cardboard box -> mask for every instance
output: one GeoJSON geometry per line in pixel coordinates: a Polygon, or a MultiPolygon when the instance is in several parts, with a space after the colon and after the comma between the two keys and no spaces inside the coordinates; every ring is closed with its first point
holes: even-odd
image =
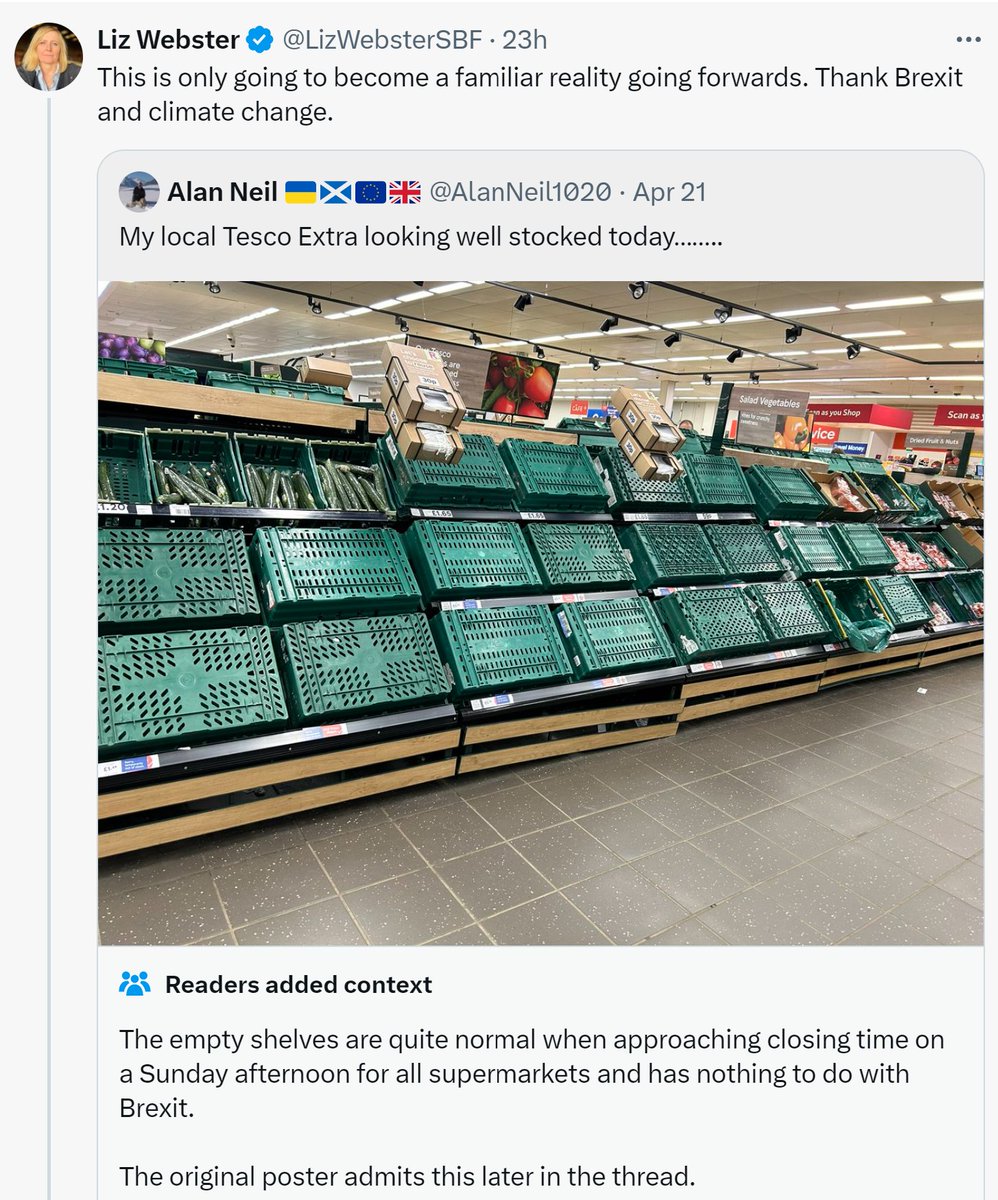
{"type": "Polygon", "coordinates": [[[463,453],[463,440],[457,430],[422,422],[405,422],[400,425],[397,434],[390,433],[386,435],[385,446],[391,458],[399,456],[411,460],[419,460],[455,464],[459,461],[463,453]]]}
{"type": "Polygon", "coordinates": [[[641,479],[658,479],[666,481],[675,477],[681,473],[681,465],[669,455],[646,450],[635,440],[619,418],[612,418],[611,429],[623,453],[641,479]]]}
{"type": "Polygon", "coordinates": [[[836,520],[845,521],[863,521],[871,519],[873,514],[879,510],[873,503],[870,496],[854,479],[841,472],[831,472],[817,471],[812,468],[808,472],[809,477],[828,501],[830,508],[834,508],[836,520]],[[845,507],[842,500],[851,495],[862,508],[845,507]]]}
{"type": "Polygon", "coordinates": [[[964,493],[959,483],[954,480],[930,480],[923,485],[923,489],[928,490],[944,513],[953,520],[972,522],[980,521],[981,517],[979,513],[964,493]],[[958,515],[953,515],[945,504],[939,503],[939,495],[946,496],[958,515]]]}
{"type": "Polygon", "coordinates": [[[398,404],[405,421],[423,420],[455,429],[465,417],[466,409],[459,393],[455,390],[448,377],[442,360],[433,356],[426,350],[394,343],[386,343],[381,354],[386,368],[386,383],[393,399],[398,404]]]}
{"type": "Polygon", "coordinates": [[[350,386],[353,378],[349,364],[333,359],[306,357],[300,363],[298,368],[299,377],[302,382],[319,384],[346,389],[350,386]]]}
{"type": "Polygon", "coordinates": [[[981,514],[982,520],[984,513],[984,483],[980,481],[965,481],[962,485],[962,490],[972,506],[981,514]]]}
{"type": "Polygon", "coordinates": [[[619,410],[619,419],[633,439],[645,450],[666,454],[675,453],[685,440],[677,425],[671,419],[659,400],[650,393],[627,388],[618,388],[611,400],[611,405],[619,410]]]}

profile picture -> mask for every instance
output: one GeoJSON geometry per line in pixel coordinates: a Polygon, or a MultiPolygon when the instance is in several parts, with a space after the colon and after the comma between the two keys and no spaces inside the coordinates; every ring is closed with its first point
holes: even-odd
{"type": "Polygon", "coordinates": [[[15,47],[15,66],[22,80],[31,88],[42,91],[53,92],[66,88],[78,77],[83,63],[83,52],[78,38],[69,28],[56,23],[44,23],[31,27],[22,34],[15,47]]]}
{"type": "Polygon", "coordinates": [[[125,207],[135,212],[145,212],[155,207],[160,197],[160,189],[158,181],[149,172],[135,171],[125,176],[119,185],[119,198],[125,207]]]}

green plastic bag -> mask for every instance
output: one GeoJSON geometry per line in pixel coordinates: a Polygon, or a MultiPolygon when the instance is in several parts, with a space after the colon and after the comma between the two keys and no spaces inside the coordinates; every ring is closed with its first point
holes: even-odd
{"type": "Polygon", "coordinates": [[[891,625],[884,620],[873,618],[861,621],[855,621],[845,615],[838,603],[835,594],[827,588],[826,593],[835,611],[850,646],[855,650],[868,653],[880,653],[886,648],[893,630],[891,625]]]}

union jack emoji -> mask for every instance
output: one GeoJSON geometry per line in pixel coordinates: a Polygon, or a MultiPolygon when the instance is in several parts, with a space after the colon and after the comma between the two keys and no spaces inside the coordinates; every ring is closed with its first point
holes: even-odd
{"type": "Polygon", "coordinates": [[[419,203],[421,198],[421,186],[419,181],[411,180],[400,180],[396,181],[390,181],[388,190],[390,204],[402,204],[419,203]]]}

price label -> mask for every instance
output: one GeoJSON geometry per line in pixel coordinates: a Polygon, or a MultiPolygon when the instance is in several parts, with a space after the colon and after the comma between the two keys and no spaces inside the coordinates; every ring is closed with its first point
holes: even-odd
{"type": "Polygon", "coordinates": [[[453,510],[449,509],[423,509],[421,514],[425,517],[430,518],[451,519],[454,515],[453,510]]]}
{"type": "Polygon", "coordinates": [[[542,512],[529,511],[525,511],[520,514],[523,520],[532,521],[541,521],[546,520],[546,514],[542,512]]]}
{"type": "Polygon", "coordinates": [[[507,694],[494,695],[496,696],[480,698],[472,701],[472,708],[479,711],[498,708],[508,706],[514,703],[513,695],[507,694]]]}
{"type": "Polygon", "coordinates": [[[158,768],[160,761],[158,755],[148,755],[144,756],[137,756],[98,764],[98,779],[107,778],[158,768]]]}
{"type": "Polygon", "coordinates": [[[127,514],[129,510],[128,504],[119,502],[98,502],[98,513],[103,514],[109,513],[120,514],[127,514]]]}
{"type": "Polygon", "coordinates": [[[692,673],[700,673],[715,670],[721,668],[723,664],[721,660],[715,660],[713,661],[691,664],[690,669],[692,673]]]}
{"type": "Polygon", "coordinates": [[[317,740],[346,735],[349,731],[349,726],[345,723],[340,723],[306,728],[301,731],[304,736],[307,740],[317,740]]]}
{"type": "Polygon", "coordinates": [[[153,510],[153,505],[139,504],[134,506],[134,512],[138,515],[150,515],[153,510]]]}
{"type": "Polygon", "coordinates": [[[171,516],[189,516],[191,511],[190,505],[176,505],[172,504],[167,507],[171,516]]]}
{"type": "Polygon", "coordinates": [[[720,514],[715,512],[711,512],[707,513],[697,513],[695,514],[697,521],[701,522],[710,521],[718,521],[720,518],[720,514]]]}
{"type": "Polygon", "coordinates": [[[625,522],[643,522],[652,521],[654,514],[641,512],[640,512],[638,513],[627,513],[623,514],[625,522]]]}
{"type": "Polygon", "coordinates": [[[582,602],[586,600],[586,594],[582,593],[576,594],[555,594],[552,598],[555,603],[571,603],[582,602]]]}
{"type": "Polygon", "coordinates": [[[600,689],[621,686],[625,685],[628,681],[628,676],[620,676],[616,677],[608,677],[592,681],[591,686],[595,689],[600,689]]]}
{"type": "Polygon", "coordinates": [[[482,601],[474,599],[461,600],[442,601],[440,607],[442,611],[455,611],[477,609],[482,608],[482,601]]]}

